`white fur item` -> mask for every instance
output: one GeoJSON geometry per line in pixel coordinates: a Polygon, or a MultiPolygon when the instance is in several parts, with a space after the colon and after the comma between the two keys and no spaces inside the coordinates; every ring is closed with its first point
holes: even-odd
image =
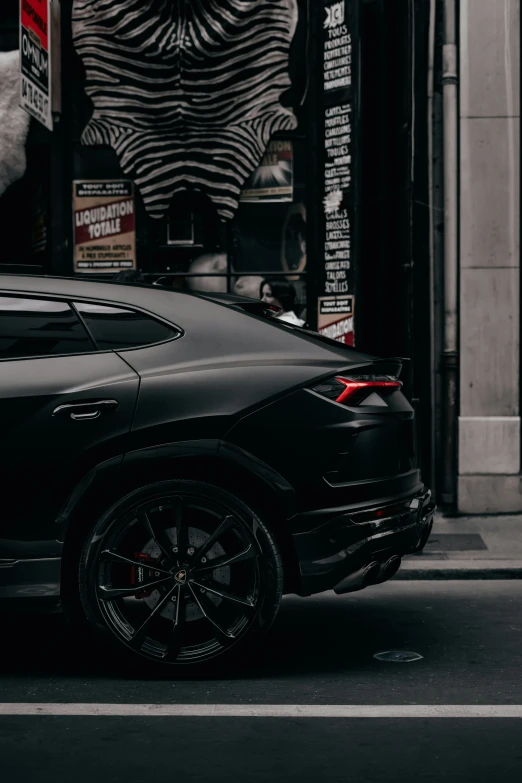
{"type": "Polygon", "coordinates": [[[19,105],[19,50],[8,52],[0,52],[0,197],[7,188],[24,175],[26,167],[26,160],[25,145],[30,119],[29,115],[19,105]]]}

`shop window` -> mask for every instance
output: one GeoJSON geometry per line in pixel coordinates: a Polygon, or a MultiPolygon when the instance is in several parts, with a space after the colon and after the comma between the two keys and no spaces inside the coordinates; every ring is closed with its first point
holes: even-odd
{"type": "Polygon", "coordinates": [[[0,296],[0,359],[13,359],[93,352],[93,345],[77,316],[67,303],[63,302],[5,296],[0,296]]]}
{"type": "Polygon", "coordinates": [[[171,202],[163,235],[164,239],[148,254],[145,272],[154,271],[161,279],[161,284],[206,293],[232,293],[259,300],[261,285],[265,279],[279,279],[292,285],[295,290],[295,307],[300,319],[306,314],[307,236],[306,143],[301,137],[275,137],[270,144],[258,168],[246,181],[241,194],[239,206],[234,220],[227,224],[219,220],[215,207],[204,193],[188,190],[175,194],[171,202]]]}
{"type": "MultiPolygon", "coordinates": [[[[307,325],[306,299],[306,284],[304,279],[295,277],[291,280],[278,276],[273,278],[269,275],[262,279],[259,287],[258,296],[268,304],[281,308],[282,312],[280,317],[282,321],[295,325],[302,326],[307,325]]],[[[240,288],[241,278],[235,288],[240,288]]]]}
{"type": "Polygon", "coordinates": [[[306,313],[307,231],[306,192],[306,161],[305,142],[300,139],[279,139],[274,140],[259,168],[245,185],[237,213],[231,227],[230,257],[231,290],[235,293],[259,299],[263,280],[279,281],[295,290],[295,311],[301,320],[306,313]]]}

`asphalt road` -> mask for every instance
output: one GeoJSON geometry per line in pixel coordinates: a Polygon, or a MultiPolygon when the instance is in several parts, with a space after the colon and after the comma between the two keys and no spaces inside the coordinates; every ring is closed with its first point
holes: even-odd
{"type": "Polygon", "coordinates": [[[387,717],[383,706],[382,717],[365,718],[241,717],[148,717],[0,715],[0,782],[50,783],[100,781],[145,781],[177,778],[185,783],[209,781],[346,781],[352,778],[368,782],[481,781],[494,777],[496,783],[522,779],[522,718],[424,717],[427,705],[522,705],[522,580],[478,582],[394,582],[342,597],[327,594],[308,599],[286,598],[277,622],[258,659],[236,672],[196,680],[186,670],[149,679],[98,658],[75,644],[59,615],[45,616],[3,614],[0,703],[63,703],[222,705],[311,705],[423,705],[418,717],[387,717]],[[384,663],[372,656],[386,650],[410,650],[424,657],[411,663],[384,663]]]}

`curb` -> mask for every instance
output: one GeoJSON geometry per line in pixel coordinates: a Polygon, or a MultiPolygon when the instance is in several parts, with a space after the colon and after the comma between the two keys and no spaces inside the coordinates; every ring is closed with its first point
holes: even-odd
{"type": "Polygon", "coordinates": [[[498,560],[453,560],[433,560],[429,563],[421,564],[404,560],[400,569],[393,579],[398,580],[493,580],[522,579],[522,561],[498,560]]]}

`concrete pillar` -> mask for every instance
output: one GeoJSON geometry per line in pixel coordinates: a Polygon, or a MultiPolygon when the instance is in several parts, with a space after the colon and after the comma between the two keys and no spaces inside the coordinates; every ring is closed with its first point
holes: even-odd
{"type": "Polygon", "coordinates": [[[460,404],[458,465],[458,509],[466,514],[522,512],[520,417],[520,256],[519,249],[520,227],[520,0],[460,0],[460,404]]]}

